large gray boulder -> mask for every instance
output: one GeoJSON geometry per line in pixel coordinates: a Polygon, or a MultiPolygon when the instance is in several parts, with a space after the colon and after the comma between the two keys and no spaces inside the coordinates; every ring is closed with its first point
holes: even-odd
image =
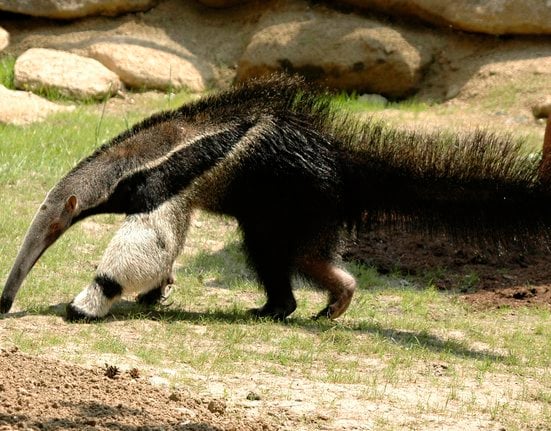
{"type": "Polygon", "coordinates": [[[121,89],[121,83],[117,75],[95,60],[67,52],[49,49],[37,48],[31,48],[17,58],[14,69],[14,81],[16,88],[38,92],[52,90],[68,97],[80,99],[101,99],[114,94],[121,89]]]}
{"type": "Polygon", "coordinates": [[[0,52],[4,50],[9,44],[9,35],[7,31],[1,27],[0,28],[0,52]]]}
{"type": "Polygon", "coordinates": [[[152,89],[165,90],[185,88],[195,92],[203,91],[207,82],[210,78],[209,70],[200,60],[190,54],[185,54],[164,46],[155,46],[151,41],[141,40],[134,38],[115,37],[92,44],[86,48],[86,54],[100,62],[105,66],[116,73],[127,86],[140,89],[152,89]]]}
{"type": "Polygon", "coordinates": [[[419,17],[429,22],[449,26],[461,30],[499,35],[500,34],[551,34],[551,2],[544,0],[456,0],[452,1],[432,0],[338,0],[342,3],[352,5],[369,11],[376,10],[397,15],[411,15],[419,17]]]}
{"type": "Polygon", "coordinates": [[[3,103],[0,103],[0,123],[5,124],[24,125],[36,122],[42,121],[52,114],[56,113],[73,111],[76,107],[56,104],[29,92],[24,91],[10,90],[0,84],[0,99],[3,103]]]}
{"type": "Polygon", "coordinates": [[[320,8],[311,10],[293,11],[267,15],[259,25],[259,29],[251,40],[238,64],[237,79],[241,81],[257,76],[283,70],[300,74],[334,88],[346,90],[353,90],[363,93],[377,93],[392,97],[401,97],[413,93],[421,80],[424,68],[430,63],[432,55],[431,39],[424,34],[406,33],[395,27],[383,25],[379,22],[355,15],[346,15],[320,8]]]}
{"type": "Polygon", "coordinates": [[[40,17],[44,17],[58,19],[70,19],[79,18],[91,15],[107,15],[112,16],[128,12],[141,11],[147,10],[156,4],[157,0],[50,0],[0,0],[0,11],[5,11],[40,17]]]}

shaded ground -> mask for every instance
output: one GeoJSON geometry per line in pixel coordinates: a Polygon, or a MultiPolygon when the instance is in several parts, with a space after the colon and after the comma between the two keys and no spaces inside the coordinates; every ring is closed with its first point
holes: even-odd
{"type": "Polygon", "coordinates": [[[362,234],[350,247],[345,257],[351,260],[356,260],[376,267],[381,274],[393,272],[414,276],[433,284],[439,289],[457,288],[461,291],[465,300],[480,308],[537,304],[551,307],[551,268],[549,251],[535,250],[511,249],[500,253],[496,250],[475,248],[470,246],[453,244],[445,239],[428,239],[422,235],[396,232],[392,234],[379,231],[370,231],[362,234]]]}
{"type": "Polygon", "coordinates": [[[223,400],[194,398],[180,388],[172,390],[147,383],[139,375],[139,370],[132,376],[128,371],[109,377],[107,368],[88,369],[54,360],[24,354],[15,349],[0,350],[0,430],[22,429],[29,430],[52,430],[67,429],[90,430],[161,430],[170,429],[186,431],[208,431],[229,430],[258,431],[278,429],[273,418],[277,413],[265,415],[261,418],[246,418],[243,409],[239,412],[229,407],[223,400]]]}

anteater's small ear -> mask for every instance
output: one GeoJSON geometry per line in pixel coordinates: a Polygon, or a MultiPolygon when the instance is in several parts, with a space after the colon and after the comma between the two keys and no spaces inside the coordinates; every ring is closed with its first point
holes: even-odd
{"type": "Polygon", "coordinates": [[[65,209],[68,213],[72,214],[76,211],[77,205],[77,198],[75,195],[71,195],[67,200],[65,204],[65,209]]]}

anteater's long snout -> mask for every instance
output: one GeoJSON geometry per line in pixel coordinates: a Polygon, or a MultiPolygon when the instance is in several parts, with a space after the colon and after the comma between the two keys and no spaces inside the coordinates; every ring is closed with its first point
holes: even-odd
{"type": "Polygon", "coordinates": [[[28,232],[16,258],[15,262],[10,272],[0,299],[0,313],[7,313],[11,307],[18,291],[25,278],[41,255],[49,246],[39,236],[34,234],[36,231],[33,224],[28,232]]]}
{"type": "Polygon", "coordinates": [[[26,277],[43,253],[70,227],[77,208],[77,197],[71,196],[60,203],[51,203],[47,198],[36,214],[26,234],[13,266],[10,272],[2,293],[0,300],[0,313],[7,313],[10,309],[14,301],[18,291],[26,277]]]}

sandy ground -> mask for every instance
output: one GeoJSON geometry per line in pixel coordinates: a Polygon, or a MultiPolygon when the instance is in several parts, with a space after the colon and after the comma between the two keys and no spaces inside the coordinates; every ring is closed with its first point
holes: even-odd
{"type": "Polygon", "coordinates": [[[26,355],[13,348],[0,351],[0,430],[22,429],[43,430],[75,429],[82,430],[154,430],[211,431],[226,430],[261,431],[278,429],[275,420],[270,421],[271,415],[267,414],[260,418],[247,417],[244,410],[238,411],[228,407],[223,399],[199,399],[180,389],[170,390],[166,387],[151,385],[141,377],[139,369],[132,369],[123,373],[114,366],[90,369],[43,358],[26,355]]]}

